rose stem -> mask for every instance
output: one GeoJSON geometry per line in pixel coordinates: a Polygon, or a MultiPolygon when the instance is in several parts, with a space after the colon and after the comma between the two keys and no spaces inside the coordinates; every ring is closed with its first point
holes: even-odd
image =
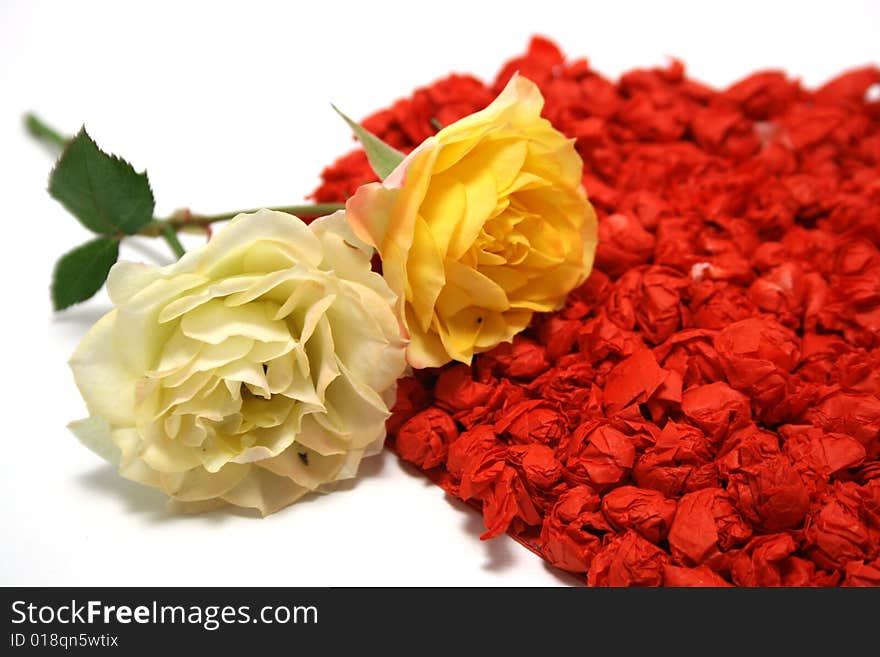
{"type": "MultiPolygon", "coordinates": [[[[183,229],[198,229],[206,232],[212,223],[229,220],[241,213],[254,213],[257,209],[245,210],[209,215],[194,215],[187,209],[177,211],[165,219],[155,218],[138,232],[138,235],[152,237],[163,237],[178,258],[186,252],[176,233],[183,229]]],[[[25,126],[29,134],[37,139],[47,141],[60,150],[64,149],[71,140],[70,136],[66,137],[32,113],[27,113],[24,118],[25,126]]],[[[332,203],[316,203],[277,207],[271,209],[300,216],[311,217],[326,215],[344,208],[344,204],[332,203]]]]}
{"type": "Polygon", "coordinates": [[[181,257],[185,254],[185,249],[181,243],[174,228],[171,224],[165,223],[162,226],[162,233],[165,240],[171,249],[179,259],[181,257]]]}
{"type": "Polygon", "coordinates": [[[61,150],[65,148],[69,140],[53,128],[44,122],[32,113],[27,113],[24,118],[26,130],[36,139],[48,141],[54,146],[61,150]]]}

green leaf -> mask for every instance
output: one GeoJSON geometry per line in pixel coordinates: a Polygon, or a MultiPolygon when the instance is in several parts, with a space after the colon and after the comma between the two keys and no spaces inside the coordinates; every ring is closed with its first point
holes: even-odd
{"type": "Polygon", "coordinates": [[[83,127],[63,152],[49,178],[49,193],[79,220],[84,226],[97,233],[106,235],[133,234],[153,219],[154,198],[145,172],[138,174],[126,160],[102,152],[83,127]]]}
{"type": "Polygon", "coordinates": [[[363,146],[372,169],[380,179],[384,180],[397,166],[404,159],[405,155],[384,142],[379,138],[348,117],[335,106],[331,104],[333,108],[346,122],[351,128],[363,146]]]}
{"type": "Polygon", "coordinates": [[[51,292],[55,310],[61,310],[92,297],[103,285],[112,266],[117,261],[119,250],[119,240],[112,238],[98,238],[79,246],[61,257],[56,264],[53,276],[51,292]]]}

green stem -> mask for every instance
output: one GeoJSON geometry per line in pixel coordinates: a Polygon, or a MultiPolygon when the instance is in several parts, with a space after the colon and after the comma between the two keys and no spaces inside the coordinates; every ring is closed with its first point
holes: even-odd
{"type": "MultiPolygon", "coordinates": [[[[154,237],[163,235],[166,225],[177,231],[193,228],[199,230],[206,230],[213,223],[230,220],[239,214],[256,212],[259,208],[208,215],[195,215],[186,210],[179,210],[166,219],[157,219],[146,226],[138,233],[141,235],[154,237]]],[[[345,208],[344,204],[330,203],[320,203],[275,207],[273,210],[306,217],[322,216],[345,208]]]]}
{"type": "Polygon", "coordinates": [[[171,249],[178,258],[182,257],[186,252],[178,237],[176,230],[171,224],[166,223],[162,225],[162,233],[165,240],[171,249]]]}
{"type": "Polygon", "coordinates": [[[24,118],[25,127],[30,134],[34,137],[48,142],[62,150],[66,147],[70,140],[62,135],[56,130],[44,122],[33,113],[27,113],[24,118]]]}
{"type": "MultiPolygon", "coordinates": [[[[207,232],[211,224],[229,220],[242,213],[254,213],[257,209],[243,210],[210,215],[193,215],[187,208],[176,212],[166,219],[155,219],[141,229],[137,235],[152,237],[163,237],[178,258],[186,252],[176,234],[182,230],[195,229],[207,232]]],[[[44,122],[32,113],[27,113],[24,118],[27,131],[36,138],[49,142],[63,150],[71,140],[44,122]]],[[[305,217],[315,217],[329,214],[345,208],[344,204],[332,203],[318,203],[287,206],[273,208],[274,210],[305,217]]]]}

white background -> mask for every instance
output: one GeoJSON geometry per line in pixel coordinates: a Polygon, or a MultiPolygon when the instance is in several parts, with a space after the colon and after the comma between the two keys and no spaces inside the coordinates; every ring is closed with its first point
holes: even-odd
{"type": "MultiPolygon", "coordinates": [[[[87,233],[44,192],[52,157],[25,137],[20,115],[30,108],[69,132],[84,122],[100,145],[149,170],[161,217],[184,205],[203,213],[298,202],[317,185],[320,169],[353,146],[348,131],[328,107],[331,100],[358,118],[449,72],[470,72],[489,80],[507,58],[523,52],[532,32],[553,36],[570,56],[587,56],[595,68],[613,77],[630,67],[662,64],[668,54],[684,58],[693,76],[723,86],[758,68],[780,67],[814,85],[846,68],[880,60],[880,2],[842,2],[535,2],[253,2],[32,2],[0,0],[0,266],[2,270],[0,394],[0,584],[189,585],[548,585],[571,583],[506,537],[480,543],[481,518],[387,454],[364,463],[363,476],[350,489],[299,503],[262,521],[226,511],[194,518],[167,515],[161,494],[120,479],[68,433],[64,425],[85,412],[65,363],[80,336],[109,307],[104,295],[65,313],[52,314],[47,290],[54,258],[87,238],[87,233]]],[[[124,256],[135,259],[167,258],[163,242],[147,240],[124,256]]]]}

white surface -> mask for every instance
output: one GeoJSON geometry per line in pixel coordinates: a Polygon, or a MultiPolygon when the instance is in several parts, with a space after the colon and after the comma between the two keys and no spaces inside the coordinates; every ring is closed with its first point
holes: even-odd
{"type": "MultiPolygon", "coordinates": [[[[632,67],[661,64],[667,54],[683,57],[695,77],[723,86],[758,68],[783,67],[813,85],[850,66],[878,60],[880,4],[869,2],[692,3],[554,2],[238,3],[235,8],[218,3],[26,2],[0,1],[0,188],[2,192],[2,411],[0,465],[0,584],[212,585],[549,585],[570,583],[507,538],[480,543],[481,519],[388,455],[366,462],[364,475],[352,489],[298,504],[262,521],[224,512],[201,517],[168,517],[160,494],[120,479],[68,433],[64,424],[85,414],[65,361],[88,326],[108,309],[105,296],[57,316],[51,312],[47,290],[54,258],[88,236],[43,190],[52,158],[23,135],[19,117],[29,108],[71,132],[84,121],[101,146],[149,169],[160,216],[185,205],[204,212],[297,202],[316,185],[321,168],[353,146],[347,131],[328,106],[331,100],[358,118],[454,69],[489,79],[506,59],[523,51],[532,32],[553,36],[570,56],[588,56],[595,67],[612,76],[632,67]]],[[[145,241],[141,252],[127,251],[130,258],[167,257],[162,241],[145,241]]]]}

